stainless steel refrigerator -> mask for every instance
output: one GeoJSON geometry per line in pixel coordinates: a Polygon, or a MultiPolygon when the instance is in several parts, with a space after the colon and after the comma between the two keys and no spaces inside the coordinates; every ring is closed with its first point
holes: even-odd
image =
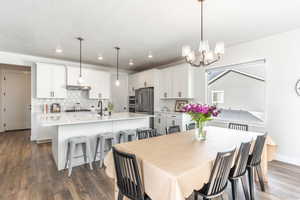
{"type": "MultiPolygon", "coordinates": [[[[135,106],[135,112],[137,113],[141,113],[154,115],[154,89],[153,87],[150,87],[146,88],[142,88],[135,90],[135,99],[136,97],[135,106]]],[[[153,128],[154,128],[154,117],[150,118],[150,127],[153,128]]]]}

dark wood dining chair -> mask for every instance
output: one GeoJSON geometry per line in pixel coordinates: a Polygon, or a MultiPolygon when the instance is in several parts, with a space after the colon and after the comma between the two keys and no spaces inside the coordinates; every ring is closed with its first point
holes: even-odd
{"type": "Polygon", "coordinates": [[[262,191],[265,192],[265,188],[264,183],[262,170],[261,165],[261,159],[267,135],[267,132],[266,134],[259,136],[257,136],[252,152],[249,157],[248,159],[247,166],[248,175],[250,191],[250,196],[251,200],[254,200],[254,176],[256,170],[258,177],[260,185],[262,191]]]}
{"type": "Polygon", "coordinates": [[[196,123],[189,123],[191,124],[186,124],[186,129],[187,131],[192,130],[196,128],[196,123]]]}
{"type": "Polygon", "coordinates": [[[144,189],[141,181],[141,177],[139,172],[139,168],[137,162],[136,157],[134,154],[130,154],[116,150],[113,146],[113,155],[115,167],[116,174],[117,184],[119,191],[118,196],[118,200],[123,200],[124,196],[132,200],[152,200],[145,194],[144,189]]]}
{"type": "Polygon", "coordinates": [[[158,130],[155,129],[150,129],[152,130],[149,130],[148,135],[151,139],[151,137],[157,137],[161,135],[156,131],[158,130]]]}
{"type": "Polygon", "coordinates": [[[153,129],[137,129],[136,135],[137,133],[137,139],[139,140],[149,138],[149,132],[153,129]]]}
{"type": "Polygon", "coordinates": [[[247,143],[242,143],[239,149],[239,151],[236,157],[234,166],[231,168],[229,176],[229,179],[231,183],[232,187],[232,198],[233,200],[237,200],[237,194],[238,184],[239,180],[241,180],[243,189],[244,191],[245,199],[247,200],[251,199],[249,197],[248,183],[247,178],[246,172],[247,174],[247,169],[246,169],[250,151],[251,146],[251,142],[245,142],[247,143]]]}
{"type": "Polygon", "coordinates": [[[200,190],[194,190],[194,200],[198,200],[199,195],[200,196],[205,200],[213,199],[221,197],[223,200],[223,194],[226,190],[230,171],[232,165],[235,152],[236,148],[232,149],[232,150],[224,152],[219,152],[217,155],[212,171],[210,175],[209,182],[203,186],[200,190]]]}
{"type": "Polygon", "coordinates": [[[248,125],[246,124],[233,123],[229,123],[228,128],[231,129],[244,131],[248,131],[248,125]]]}
{"type": "Polygon", "coordinates": [[[166,129],[166,134],[169,134],[181,132],[180,126],[176,125],[174,126],[170,126],[170,127],[166,129]]]}

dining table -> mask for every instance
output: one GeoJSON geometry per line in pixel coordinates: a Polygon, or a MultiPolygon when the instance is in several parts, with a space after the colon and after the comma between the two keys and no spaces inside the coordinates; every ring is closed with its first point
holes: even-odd
{"type": "MultiPolygon", "coordinates": [[[[257,136],[264,134],[259,132],[243,131],[211,126],[205,127],[206,133],[206,141],[197,141],[194,136],[194,130],[139,140],[114,145],[117,150],[128,153],[135,154],[138,162],[143,185],[145,193],[153,200],[184,200],[190,196],[194,190],[198,190],[202,188],[204,184],[208,182],[215,158],[218,152],[222,152],[235,147],[238,149],[241,143],[252,141],[253,145],[257,136]]],[[[261,163],[264,181],[268,183],[268,162],[274,160],[277,146],[268,134],[262,155],[261,163]]],[[[105,157],[104,163],[106,167],[106,174],[111,178],[115,178],[115,171],[112,150],[105,157]]],[[[118,189],[115,183],[115,196],[117,200],[118,189]]]]}

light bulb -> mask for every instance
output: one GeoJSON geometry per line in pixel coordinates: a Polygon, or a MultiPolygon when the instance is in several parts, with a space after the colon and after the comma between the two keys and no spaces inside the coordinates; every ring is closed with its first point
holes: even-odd
{"type": "Polygon", "coordinates": [[[205,59],[208,60],[213,60],[214,58],[213,52],[211,51],[207,52],[205,55],[205,59]]]}
{"type": "Polygon", "coordinates": [[[100,53],[98,56],[98,60],[103,60],[103,57],[100,53]]]}
{"type": "Polygon", "coordinates": [[[115,83],[117,87],[118,86],[120,85],[120,81],[117,79],[115,83]]]}
{"type": "Polygon", "coordinates": [[[84,79],[80,76],[77,81],[77,82],[79,85],[83,85],[84,83],[84,79]]]}
{"type": "Polygon", "coordinates": [[[150,51],[149,50],[148,58],[151,58],[149,59],[153,58],[152,52],[150,51]]]}
{"type": "Polygon", "coordinates": [[[129,65],[132,66],[134,65],[133,60],[131,58],[129,61],[129,65]]]}
{"type": "Polygon", "coordinates": [[[194,61],[196,59],[195,52],[193,51],[189,53],[187,57],[187,60],[190,61],[194,61]]]}
{"type": "Polygon", "coordinates": [[[182,47],[182,56],[184,57],[188,56],[191,52],[192,51],[190,46],[186,46],[188,45],[182,47]]]}
{"type": "Polygon", "coordinates": [[[225,52],[225,47],[224,42],[218,42],[216,45],[215,50],[215,54],[224,54],[225,52]]]}
{"type": "Polygon", "coordinates": [[[201,39],[199,47],[199,52],[209,52],[210,49],[209,44],[207,40],[206,41],[202,41],[201,39]]]}
{"type": "Polygon", "coordinates": [[[59,46],[58,46],[55,51],[57,53],[62,53],[63,51],[61,47],[59,46]]]}

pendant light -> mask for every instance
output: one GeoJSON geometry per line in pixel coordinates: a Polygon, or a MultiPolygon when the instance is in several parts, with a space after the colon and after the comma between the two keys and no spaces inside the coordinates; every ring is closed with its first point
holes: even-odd
{"type": "Polygon", "coordinates": [[[80,37],[75,38],[78,40],[79,40],[80,46],[80,72],[79,77],[77,81],[79,85],[83,85],[84,84],[84,80],[82,76],[82,42],[84,39],[80,37]]]}
{"type": "Polygon", "coordinates": [[[119,76],[119,52],[120,48],[119,47],[115,47],[115,48],[117,52],[117,79],[115,83],[117,87],[120,85],[119,76]]]}

